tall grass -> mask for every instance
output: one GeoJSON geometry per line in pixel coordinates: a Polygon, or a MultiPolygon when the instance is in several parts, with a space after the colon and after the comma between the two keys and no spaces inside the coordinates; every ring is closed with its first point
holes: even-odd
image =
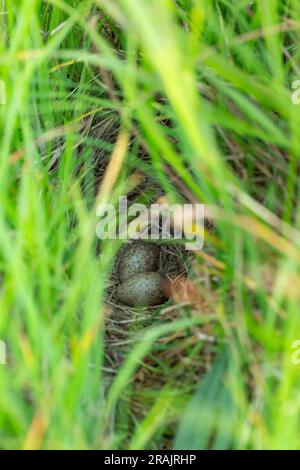
{"type": "MultiPolygon", "coordinates": [[[[69,0],[1,0],[0,5],[0,79],[6,83],[6,105],[0,105],[0,339],[7,344],[7,365],[0,365],[0,448],[191,448],[298,448],[300,368],[292,360],[292,343],[300,337],[299,294],[299,140],[300,108],[291,102],[291,83],[300,76],[298,47],[300,23],[300,5],[296,0],[205,0],[69,0]],[[113,201],[140,183],[146,177],[156,181],[170,200],[182,201],[182,197],[207,204],[207,214],[214,220],[215,230],[195,259],[195,282],[201,302],[175,306],[172,315],[162,308],[145,323],[135,322],[120,362],[110,361],[122,343],[111,341],[110,310],[103,300],[119,242],[96,242],[96,204],[102,198],[113,201]],[[122,166],[107,177],[107,162],[122,155],[122,166]]],[[[156,193],[150,185],[142,189],[151,197],[156,193]]],[[[123,324],[118,324],[112,332],[122,334],[123,324]]]]}

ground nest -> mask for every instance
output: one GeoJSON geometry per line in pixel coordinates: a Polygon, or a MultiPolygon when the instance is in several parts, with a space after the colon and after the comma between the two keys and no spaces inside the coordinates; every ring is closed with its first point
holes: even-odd
{"type": "MultiPolygon", "coordinates": [[[[116,258],[107,292],[106,305],[108,313],[106,317],[106,371],[114,375],[118,367],[123,361],[125,355],[129,352],[131,347],[137,340],[137,336],[143,329],[163,321],[172,321],[182,317],[211,313],[213,300],[199,294],[198,286],[195,280],[195,276],[202,285],[209,282],[210,276],[206,270],[200,274],[195,272],[195,267],[198,263],[193,252],[186,250],[184,244],[178,243],[166,243],[158,241],[160,248],[160,256],[159,271],[172,281],[176,288],[173,296],[161,305],[139,308],[131,307],[121,304],[116,296],[116,291],[120,281],[118,270],[120,257],[127,244],[134,242],[128,241],[121,249],[116,258]]],[[[164,384],[164,375],[155,364],[157,360],[167,360],[168,367],[172,368],[178,380],[187,380],[187,371],[185,365],[192,365],[189,374],[202,374],[211,360],[211,356],[214,352],[215,337],[213,336],[210,324],[203,327],[195,327],[190,335],[186,332],[179,332],[171,338],[164,338],[158,342],[153,356],[146,357],[144,366],[138,372],[134,379],[136,387],[144,389],[148,380],[150,388],[154,383],[158,387],[164,384]],[[190,344],[201,350],[201,361],[197,357],[189,359],[190,344]],[[169,344],[170,348],[165,348],[164,343],[169,344]],[[168,356],[164,359],[164,354],[168,356]]]]}
{"type": "MultiPolygon", "coordinates": [[[[174,284],[179,280],[187,278],[189,269],[189,264],[191,255],[182,244],[162,243],[158,243],[160,248],[159,263],[157,272],[162,274],[174,284]]],[[[120,283],[119,274],[119,265],[124,251],[127,247],[127,243],[135,243],[132,241],[128,241],[119,251],[113,270],[107,294],[107,302],[118,314],[123,313],[129,315],[133,313],[142,315],[146,315],[148,311],[152,311],[162,307],[160,305],[141,307],[132,307],[122,304],[116,295],[118,287],[120,283]]]]}

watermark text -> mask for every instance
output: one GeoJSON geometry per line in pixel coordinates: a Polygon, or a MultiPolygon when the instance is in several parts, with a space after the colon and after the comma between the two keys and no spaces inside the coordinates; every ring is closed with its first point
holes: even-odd
{"type": "Polygon", "coordinates": [[[204,245],[204,204],[175,204],[159,203],[151,204],[149,207],[143,204],[135,203],[129,206],[126,195],[119,198],[119,207],[116,209],[113,204],[107,203],[100,204],[97,209],[96,214],[100,219],[96,228],[96,234],[99,239],[138,239],[163,240],[184,240],[186,249],[191,250],[201,250],[204,245]]]}
{"type": "Polygon", "coordinates": [[[291,85],[292,90],[294,90],[291,95],[291,100],[293,104],[298,105],[300,104],[300,80],[294,80],[291,85]]]}
{"type": "Polygon", "coordinates": [[[4,341],[0,340],[0,365],[5,365],[6,363],[6,345],[4,341]]]}
{"type": "Polygon", "coordinates": [[[4,81],[0,79],[0,105],[5,105],[6,103],[6,88],[5,83],[4,81]]]}

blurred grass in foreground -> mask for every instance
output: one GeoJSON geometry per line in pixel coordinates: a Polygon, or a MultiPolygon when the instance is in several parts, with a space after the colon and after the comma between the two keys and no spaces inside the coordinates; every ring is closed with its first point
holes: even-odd
{"type": "Polygon", "coordinates": [[[6,341],[8,364],[0,367],[0,448],[161,448],[165,446],[204,448],[298,448],[300,367],[292,363],[292,342],[300,338],[299,295],[299,140],[300,108],[291,103],[291,81],[300,79],[299,56],[300,3],[295,0],[228,1],[172,0],[1,1],[0,6],[0,79],[6,83],[6,105],[0,105],[0,340],[6,341]],[[218,278],[218,287],[209,282],[199,284],[199,294],[210,306],[209,316],[198,307],[179,307],[174,319],[161,312],[149,328],[137,327],[123,362],[108,381],[106,374],[108,348],[103,339],[109,313],[103,304],[105,287],[118,243],[102,243],[101,254],[96,256],[93,155],[111,155],[121,131],[131,136],[124,162],[115,184],[106,195],[114,201],[127,190],[136,171],[155,179],[172,199],[179,197],[178,188],[168,173],[173,172],[190,198],[206,203],[217,229],[205,245],[211,255],[198,254],[199,272],[218,278]],[[208,360],[204,354],[206,338],[198,335],[207,323],[214,342],[208,360]],[[140,148],[149,155],[149,161],[140,159],[140,148]],[[193,373],[198,363],[203,373],[193,373]]]}

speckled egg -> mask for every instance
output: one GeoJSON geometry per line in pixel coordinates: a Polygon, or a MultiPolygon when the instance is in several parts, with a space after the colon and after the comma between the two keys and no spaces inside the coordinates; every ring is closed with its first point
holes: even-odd
{"type": "Polygon", "coordinates": [[[125,246],[121,252],[118,267],[119,277],[121,281],[127,280],[131,276],[140,273],[144,273],[157,271],[159,267],[160,247],[152,243],[141,240],[137,240],[125,246]]]}
{"type": "Polygon", "coordinates": [[[157,272],[153,272],[149,273],[145,273],[135,274],[120,284],[117,290],[117,296],[120,302],[128,306],[134,307],[151,306],[158,305],[167,300],[165,291],[167,291],[166,287],[167,281],[166,277],[157,272]]]}

